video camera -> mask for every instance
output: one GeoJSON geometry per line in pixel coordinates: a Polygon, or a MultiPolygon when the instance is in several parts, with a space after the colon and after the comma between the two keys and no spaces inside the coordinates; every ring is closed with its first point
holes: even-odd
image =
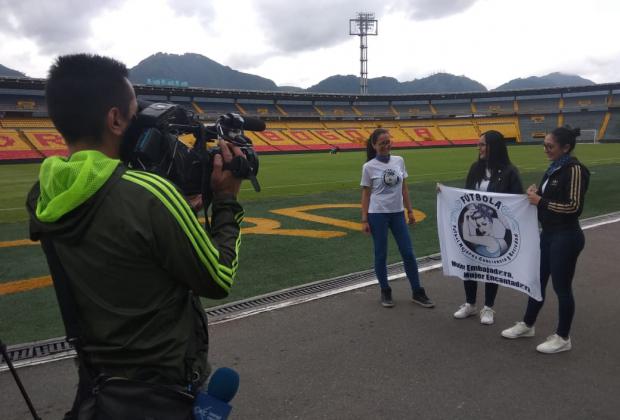
{"type": "Polygon", "coordinates": [[[219,117],[214,124],[208,125],[201,122],[193,112],[180,106],[168,103],[152,103],[139,101],[139,111],[126,133],[121,146],[121,159],[128,167],[154,173],[170,180],[186,195],[202,194],[207,207],[211,197],[210,180],[213,167],[213,156],[221,152],[218,147],[207,148],[207,142],[222,139],[240,148],[246,157],[235,156],[231,162],[224,165],[224,169],[231,170],[236,177],[250,180],[255,190],[260,192],[260,186],[256,177],[258,173],[259,165],[258,157],[252,146],[251,140],[244,135],[244,130],[261,131],[265,129],[265,124],[261,119],[245,117],[235,113],[228,113],[219,117]],[[191,148],[180,140],[179,135],[192,134],[196,140],[191,148]]]}

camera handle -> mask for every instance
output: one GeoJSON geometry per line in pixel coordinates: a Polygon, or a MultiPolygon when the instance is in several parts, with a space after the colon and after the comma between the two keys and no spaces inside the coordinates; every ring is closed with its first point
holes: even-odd
{"type": "Polygon", "coordinates": [[[253,169],[248,159],[240,156],[235,156],[230,163],[223,164],[223,169],[227,169],[231,171],[235,177],[243,179],[249,179],[252,185],[256,192],[260,192],[261,188],[255,175],[254,174],[253,169]]]}
{"type": "Polygon", "coordinates": [[[9,368],[14,379],[32,415],[34,420],[41,420],[36,411],[16,371],[8,354],[5,345],[0,338],[0,351],[9,368]]]}

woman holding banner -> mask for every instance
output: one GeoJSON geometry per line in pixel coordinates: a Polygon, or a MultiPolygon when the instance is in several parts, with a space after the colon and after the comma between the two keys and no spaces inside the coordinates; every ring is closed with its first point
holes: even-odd
{"type": "MultiPolygon", "coordinates": [[[[524,193],[518,169],[511,164],[503,135],[499,131],[491,130],[481,135],[478,145],[478,160],[472,164],[466,179],[465,189],[490,192],[518,194],[524,193]]],[[[501,252],[503,239],[494,237],[489,231],[493,221],[492,217],[484,212],[485,208],[472,208],[466,215],[466,226],[471,232],[464,228],[465,239],[474,245],[481,255],[492,256],[501,252]]],[[[465,280],[464,285],[466,301],[454,314],[454,318],[463,319],[473,315],[477,312],[476,305],[477,281],[465,280]]],[[[493,308],[498,289],[498,284],[487,282],[485,286],[485,303],[480,313],[480,322],[487,325],[494,324],[494,312],[493,308]]]]}
{"type": "Polygon", "coordinates": [[[381,288],[381,304],[385,307],[393,307],[392,292],[388,283],[387,272],[387,260],[388,228],[392,232],[403,260],[405,271],[413,291],[412,298],[413,302],[429,308],[434,306],[433,302],[429,299],[420,283],[418,268],[405,218],[404,207],[407,207],[407,220],[409,224],[415,224],[415,219],[409,197],[407,185],[405,180],[408,176],[403,157],[390,155],[391,147],[391,137],[387,130],[379,128],[372,133],[367,143],[367,161],[363,166],[361,185],[362,189],[362,196],[361,203],[362,211],[361,220],[363,233],[372,234],[374,246],[374,264],[375,272],[381,288]]]}
{"type": "Polygon", "coordinates": [[[537,206],[539,219],[542,229],[540,240],[541,257],[540,264],[540,274],[542,302],[529,298],[525,315],[522,321],[503,331],[501,336],[508,338],[532,337],[535,333],[534,325],[538,314],[544,303],[546,286],[551,275],[554,290],[557,294],[559,307],[559,322],[555,333],[536,348],[541,353],[556,353],[570,350],[572,346],[569,334],[575,308],[572,285],[577,259],[585,244],[585,239],[579,224],[578,218],[582,212],[590,175],[588,169],[571,155],[576,143],[576,137],[580,135],[580,128],[558,127],[544,139],[544,152],[551,162],[541,181],[539,186],[531,185],[527,191],[529,202],[537,206]]]}

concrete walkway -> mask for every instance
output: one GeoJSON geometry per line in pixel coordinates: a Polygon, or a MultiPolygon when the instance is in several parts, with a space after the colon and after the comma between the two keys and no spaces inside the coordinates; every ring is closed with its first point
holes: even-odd
{"type": "MultiPolygon", "coordinates": [[[[526,296],[509,289],[501,288],[496,303],[496,325],[483,327],[476,316],[462,321],[453,319],[452,314],[465,300],[461,280],[443,277],[439,270],[421,275],[428,294],[438,305],[433,309],[426,309],[409,302],[408,282],[400,280],[393,283],[396,308],[384,309],[378,303],[378,289],[371,287],[218,325],[211,326],[211,361],[214,367],[231,366],[241,373],[241,386],[233,405],[233,419],[614,419],[620,418],[620,288],[617,266],[620,262],[620,222],[586,230],[586,248],[579,262],[574,286],[577,308],[572,334],[573,351],[555,355],[538,354],[534,347],[554,331],[557,318],[557,301],[550,285],[548,291],[549,298],[538,319],[536,338],[507,340],[500,337],[499,332],[522,318],[526,296]]],[[[72,360],[19,369],[19,373],[43,419],[58,419],[71,403],[76,379],[72,360]]],[[[0,419],[29,419],[29,413],[10,374],[0,373],[0,419]]],[[[483,288],[479,287],[478,299],[482,301],[483,288]]]]}

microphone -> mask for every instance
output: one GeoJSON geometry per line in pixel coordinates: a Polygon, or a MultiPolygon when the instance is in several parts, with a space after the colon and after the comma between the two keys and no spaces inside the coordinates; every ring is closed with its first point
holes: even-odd
{"type": "Polygon", "coordinates": [[[221,116],[218,120],[220,124],[224,126],[228,129],[237,130],[259,131],[263,131],[266,129],[266,125],[264,121],[258,118],[250,117],[246,116],[242,116],[236,113],[228,113],[221,116]]]}
{"type": "Polygon", "coordinates": [[[233,407],[228,404],[236,394],[239,386],[239,376],[237,372],[230,368],[218,368],[212,375],[207,386],[207,391],[202,390],[196,396],[194,404],[194,420],[204,420],[227,419],[233,407]]]}
{"type": "Polygon", "coordinates": [[[263,131],[266,129],[266,125],[264,121],[258,118],[248,117],[245,116],[241,118],[243,118],[244,122],[243,126],[244,130],[253,131],[263,131]]]}

